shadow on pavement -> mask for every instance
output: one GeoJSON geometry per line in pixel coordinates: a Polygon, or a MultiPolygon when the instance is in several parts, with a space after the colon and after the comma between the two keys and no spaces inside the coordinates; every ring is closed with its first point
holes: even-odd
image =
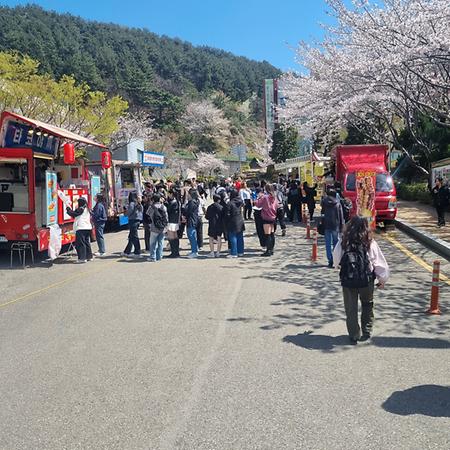
{"type": "Polygon", "coordinates": [[[432,385],[421,385],[402,391],[395,391],[382,405],[384,410],[391,413],[404,416],[417,414],[432,417],[446,417],[450,418],[450,387],[446,386],[432,385]]]}
{"type": "MultiPolygon", "coordinates": [[[[250,264],[242,260],[240,265],[245,266],[247,274],[246,279],[275,281],[294,288],[285,298],[275,298],[271,304],[280,310],[271,315],[229,318],[233,322],[257,323],[262,330],[272,330],[291,326],[311,330],[317,330],[333,322],[341,320],[345,331],[345,316],[338,270],[331,270],[322,265],[324,261],[324,246],[322,240],[319,246],[320,264],[311,264],[309,260],[309,252],[299,252],[299,248],[305,240],[294,236],[287,246],[283,245],[270,260],[262,258],[259,262],[255,257],[250,264]]],[[[375,290],[375,332],[378,323],[383,323],[384,332],[412,337],[418,332],[433,335],[448,336],[450,329],[450,321],[445,320],[445,304],[441,306],[443,316],[429,316],[425,312],[429,305],[431,283],[427,283],[428,272],[425,277],[421,267],[412,262],[383,239],[377,239],[389,262],[392,272],[392,277],[385,290],[375,290]]],[[[446,286],[441,286],[441,299],[448,291],[446,286]]],[[[379,346],[388,345],[386,341],[379,341],[379,346]]],[[[421,346],[413,344],[414,349],[421,346]]],[[[409,346],[404,340],[403,346],[409,346]]]]}
{"type": "MultiPolygon", "coordinates": [[[[297,346],[310,350],[320,350],[324,352],[329,352],[336,350],[340,347],[351,345],[348,336],[344,335],[334,336],[315,334],[310,330],[301,334],[284,336],[283,342],[291,343],[297,346]]],[[[390,348],[413,348],[436,349],[450,349],[450,342],[442,339],[421,338],[413,337],[390,337],[376,336],[366,343],[361,343],[364,345],[370,344],[377,347],[390,348]]]]}

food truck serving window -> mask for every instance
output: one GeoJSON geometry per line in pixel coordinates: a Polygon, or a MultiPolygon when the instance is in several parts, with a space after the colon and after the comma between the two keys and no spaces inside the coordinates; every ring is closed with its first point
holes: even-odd
{"type": "Polygon", "coordinates": [[[0,161],[0,212],[29,212],[28,172],[28,164],[26,159],[5,159],[0,161]]]}
{"type": "MultiPolygon", "coordinates": [[[[389,192],[393,190],[393,181],[391,176],[387,173],[376,173],[376,192],[389,192]]],[[[349,173],[347,176],[346,185],[345,187],[346,191],[355,191],[356,185],[356,180],[355,173],[349,173]]]]}

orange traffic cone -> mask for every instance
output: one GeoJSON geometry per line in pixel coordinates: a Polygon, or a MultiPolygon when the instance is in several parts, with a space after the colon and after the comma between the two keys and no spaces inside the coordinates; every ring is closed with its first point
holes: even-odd
{"type": "Polygon", "coordinates": [[[313,231],[313,239],[312,252],[311,261],[313,262],[317,262],[318,256],[318,235],[317,228],[314,228],[313,231]]]}
{"type": "Polygon", "coordinates": [[[426,313],[430,314],[438,315],[442,313],[441,312],[439,306],[439,290],[440,268],[440,261],[434,261],[433,268],[432,288],[431,293],[431,297],[430,306],[426,313]]]}
{"type": "Polygon", "coordinates": [[[311,239],[311,225],[309,216],[307,216],[306,227],[306,239],[311,239]]]}

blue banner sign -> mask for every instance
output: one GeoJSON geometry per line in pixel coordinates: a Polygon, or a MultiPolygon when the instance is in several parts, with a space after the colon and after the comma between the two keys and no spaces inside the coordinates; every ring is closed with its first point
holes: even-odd
{"type": "Polygon", "coordinates": [[[163,167],[164,165],[164,161],[165,157],[164,154],[153,152],[144,151],[142,155],[142,164],[143,166],[152,167],[163,167]]]}
{"type": "Polygon", "coordinates": [[[35,130],[32,126],[12,122],[8,124],[5,140],[5,147],[26,147],[31,148],[36,152],[56,156],[59,147],[61,142],[60,138],[49,134],[48,133],[35,130]]]}

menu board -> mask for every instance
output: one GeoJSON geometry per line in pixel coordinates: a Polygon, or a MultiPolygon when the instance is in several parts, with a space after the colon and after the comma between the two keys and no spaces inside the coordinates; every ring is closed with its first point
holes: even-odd
{"type": "Polygon", "coordinates": [[[46,226],[57,224],[58,214],[58,205],[57,182],[57,176],[56,172],[46,171],[46,209],[45,207],[46,215],[46,226]]]}

